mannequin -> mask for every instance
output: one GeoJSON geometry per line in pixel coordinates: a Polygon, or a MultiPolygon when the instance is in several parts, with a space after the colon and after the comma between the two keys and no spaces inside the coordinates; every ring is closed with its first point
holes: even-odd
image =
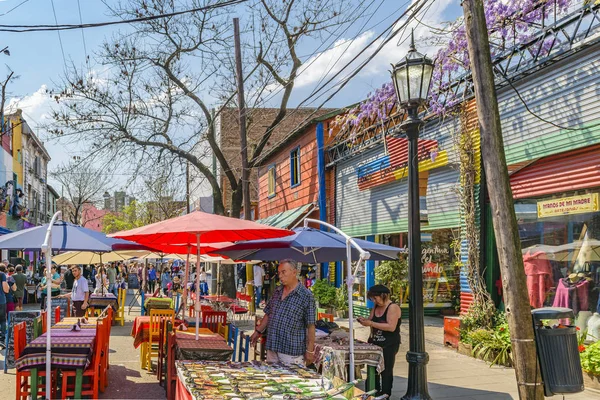
{"type": "Polygon", "coordinates": [[[600,313],[595,313],[588,319],[586,342],[593,342],[597,341],[600,337],[600,313]]]}

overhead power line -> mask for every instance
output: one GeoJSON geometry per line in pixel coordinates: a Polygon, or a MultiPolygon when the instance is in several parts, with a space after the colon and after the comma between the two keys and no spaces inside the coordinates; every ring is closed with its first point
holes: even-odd
{"type": "Polygon", "coordinates": [[[99,27],[150,21],[159,19],[168,18],[180,15],[206,11],[240,4],[247,2],[249,0],[228,0],[210,5],[191,9],[156,15],[131,19],[114,21],[109,21],[96,23],[49,25],[51,24],[35,25],[12,25],[0,24],[0,32],[9,32],[18,33],[31,32],[54,31],[92,28],[99,27]]]}

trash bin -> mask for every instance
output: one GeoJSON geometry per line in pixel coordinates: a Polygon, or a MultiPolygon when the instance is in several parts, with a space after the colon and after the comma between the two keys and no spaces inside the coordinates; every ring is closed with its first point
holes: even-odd
{"type": "Polygon", "coordinates": [[[558,394],[578,393],[584,390],[583,377],[578,346],[576,329],[574,325],[564,325],[559,323],[552,326],[543,325],[542,320],[570,319],[570,323],[575,317],[573,311],[567,308],[541,308],[532,310],[533,321],[539,362],[546,396],[551,396],[558,394]]]}

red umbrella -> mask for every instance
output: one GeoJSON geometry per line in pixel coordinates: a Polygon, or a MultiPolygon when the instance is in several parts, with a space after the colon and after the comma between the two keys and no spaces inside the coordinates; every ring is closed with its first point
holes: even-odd
{"type": "Polygon", "coordinates": [[[201,243],[232,242],[247,240],[262,239],[284,237],[294,233],[288,230],[259,224],[255,222],[206,213],[198,211],[188,214],[130,230],[118,232],[109,236],[130,240],[147,245],[154,244],[197,244],[197,234],[201,235],[201,243]]]}
{"type": "MultiPolygon", "coordinates": [[[[224,242],[233,242],[245,240],[267,239],[287,236],[294,233],[288,230],[259,224],[255,222],[206,213],[197,210],[188,214],[127,231],[123,231],[110,235],[114,237],[121,238],[147,245],[175,245],[196,246],[197,262],[197,269],[200,265],[201,242],[205,244],[214,244],[224,242]]],[[[188,253],[187,269],[184,281],[184,302],[186,299],[187,280],[189,271],[189,251],[188,253]]],[[[196,309],[196,340],[198,340],[199,316],[199,310],[196,309]]],[[[199,270],[196,275],[196,290],[199,290],[199,270]]],[[[198,308],[199,296],[196,296],[196,308],[198,308]]],[[[182,313],[185,315],[185,305],[182,313]]]]}

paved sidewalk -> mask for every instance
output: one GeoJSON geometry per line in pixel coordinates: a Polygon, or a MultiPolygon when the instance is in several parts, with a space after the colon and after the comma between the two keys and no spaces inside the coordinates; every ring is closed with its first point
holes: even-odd
{"type": "MultiPolygon", "coordinates": [[[[429,393],[433,399],[456,400],[500,400],[519,399],[518,394],[514,369],[503,367],[491,367],[483,361],[460,354],[450,348],[443,346],[443,319],[433,317],[425,317],[425,324],[426,349],[430,358],[427,368],[429,393]]],[[[405,359],[408,348],[408,323],[404,322],[401,328],[402,344],[396,358],[392,399],[400,399],[406,392],[408,372],[408,364],[405,359]]],[[[564,400],[589,400],[600,399],[600,392],[587,390],[582,393],[564,396],[564,400]]],[[[369,329],[359,325],[355,330],[358,338],[364,340],[368,339],[369,329]]],[[[345,321],[339,325],[348,325],[345,321]]],[[[561,395],[553,398],[562,399],[561,395]]]]}

